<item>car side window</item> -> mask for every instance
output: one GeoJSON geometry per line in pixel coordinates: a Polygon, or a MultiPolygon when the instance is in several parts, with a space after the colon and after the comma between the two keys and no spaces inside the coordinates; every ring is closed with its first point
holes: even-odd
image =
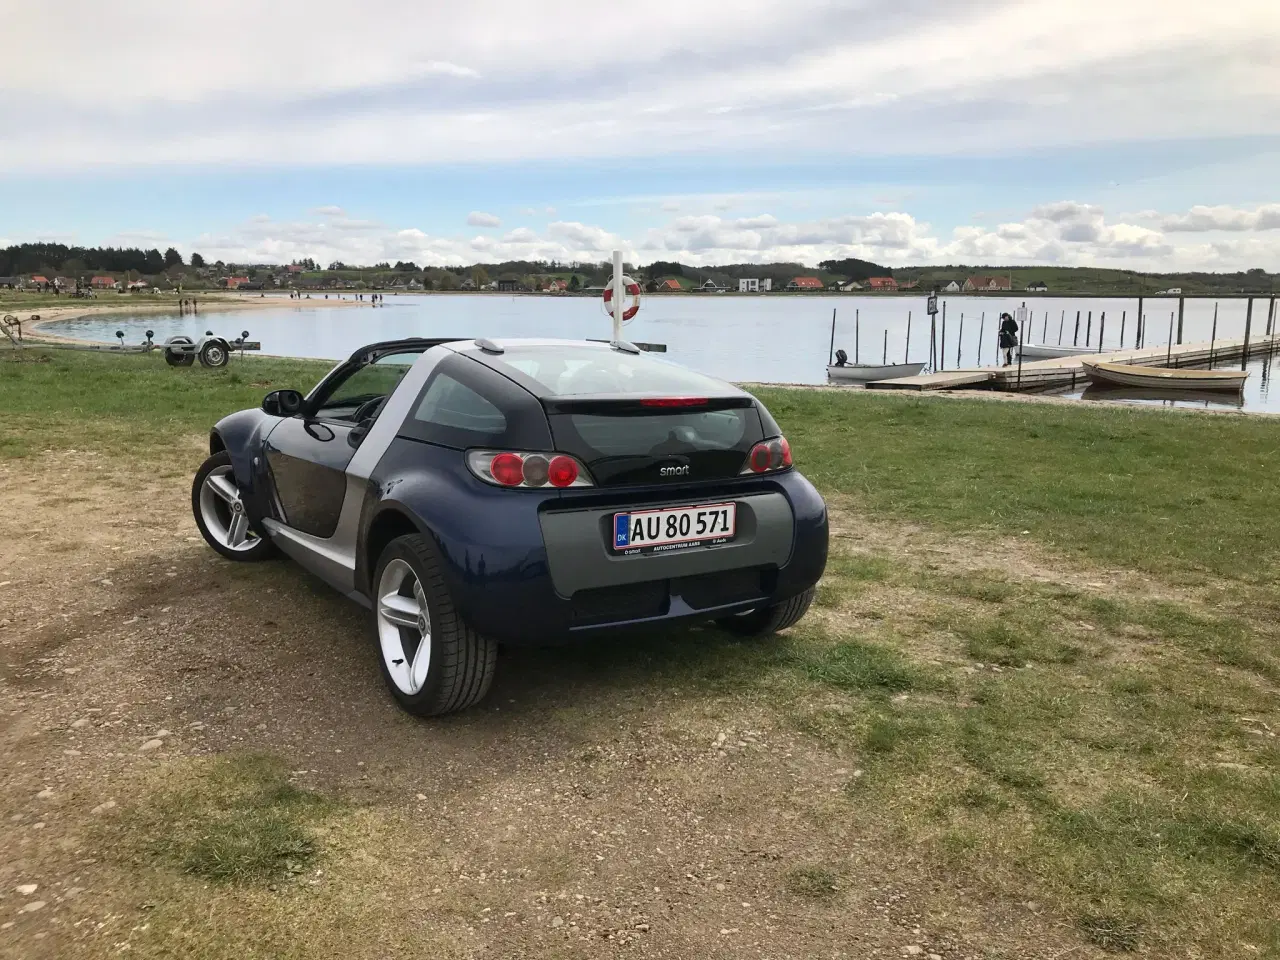
{"type": "Polygon", "coordinates": [[[356,370],[335,386],[321,402],[314,415],[322,419],[354,421],[356,413],[364,408],[362,416],[369,416],[375,400],[388,398],[421,355],[417,352],[386,355],[356,370]]]}
{"type": "Polygon", "coordinates": [[[442,427],[483,435],[496,436],[505,432],[507,425],[506,417],[496,405],[472,388],[445,374],[436,375],[414,413],[414,419],[442,427]]]}

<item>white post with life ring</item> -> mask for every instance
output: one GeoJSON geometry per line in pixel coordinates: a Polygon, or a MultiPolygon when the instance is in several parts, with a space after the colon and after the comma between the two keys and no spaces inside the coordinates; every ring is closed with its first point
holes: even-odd
{"type": "Polygon", "coordinates": [[[625,291],[622,252],[616,249],[613,253],[613,311],[612,340],[616,342],[622,340],[623,308],[623,300],[625,291]]]}
{"type": "Polygon", "coordinates": [[[632,319],[639,312],[641,289],[638,281],[623,275],[622,251],[614,251],[614,272],[612,281],[606,286],[603,296],[603,305],[605,312],[611,314],[613,331],[612,341],[616,342],[622,340],[622,328],[624,323],[632,319]],[[624,297],[630,297],[630,305],[624,305],[624,297]]]}

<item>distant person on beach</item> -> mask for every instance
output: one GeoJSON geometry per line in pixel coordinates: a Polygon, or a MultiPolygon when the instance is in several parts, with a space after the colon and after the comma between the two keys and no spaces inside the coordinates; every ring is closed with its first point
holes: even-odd
{"type": "Polygon", "coordinates": [[[1005,366],[1011,365],[1013,361],[1013,350],[1018,344],[1018,326],[1012,315],[1006,312],[1001,314],[999,330],[999,347],[1005,351],[1005,366]]]}

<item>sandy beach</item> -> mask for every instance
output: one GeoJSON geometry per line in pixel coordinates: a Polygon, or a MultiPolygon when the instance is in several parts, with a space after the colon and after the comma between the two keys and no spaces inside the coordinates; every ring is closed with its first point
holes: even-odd
{"type": "MultiPolygon", "coordinates": [[[[113,314],[171,314],[177,311],[179,300],[191,297],[167,296],[163,298],[131,299],[89,306],[79,303],[31,311],[30,306],[14,313],[0,301],[0,315],[17,316],[22,321],[22,339],[44,343],[95,343],[99,341],[47,333],[44,328],[56,322],[113,314]]],[[[271,309],[290,304],[304,304],[309,307],[341,308],[369,305],[353,299],[316,298],[300,301],[291,300],[286,296],[241,296],[222,294],[213,294],[208,296],[194,296],[199,308],[212,311],[271,309]]]]}

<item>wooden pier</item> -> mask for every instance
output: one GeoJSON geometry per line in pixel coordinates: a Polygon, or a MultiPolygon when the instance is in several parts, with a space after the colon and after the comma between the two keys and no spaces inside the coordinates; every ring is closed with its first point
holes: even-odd
{"type": "Polygon", "coordinates": [[[1080,361],[1084,359],[1149,366],[1191,367],[1206,366],[1210,363],[1240,361],[1249,356],[1273,353],[1280,349],[1280,334],[1249,339],[1237,339],[1119,350],[1024,362],[1006,367],[947,371],[869,383],[867,389],[916,391],[920,392],[978,387],[1007,391],[1037,391],[1070,388],[1090,380],[1080,361]]]}

